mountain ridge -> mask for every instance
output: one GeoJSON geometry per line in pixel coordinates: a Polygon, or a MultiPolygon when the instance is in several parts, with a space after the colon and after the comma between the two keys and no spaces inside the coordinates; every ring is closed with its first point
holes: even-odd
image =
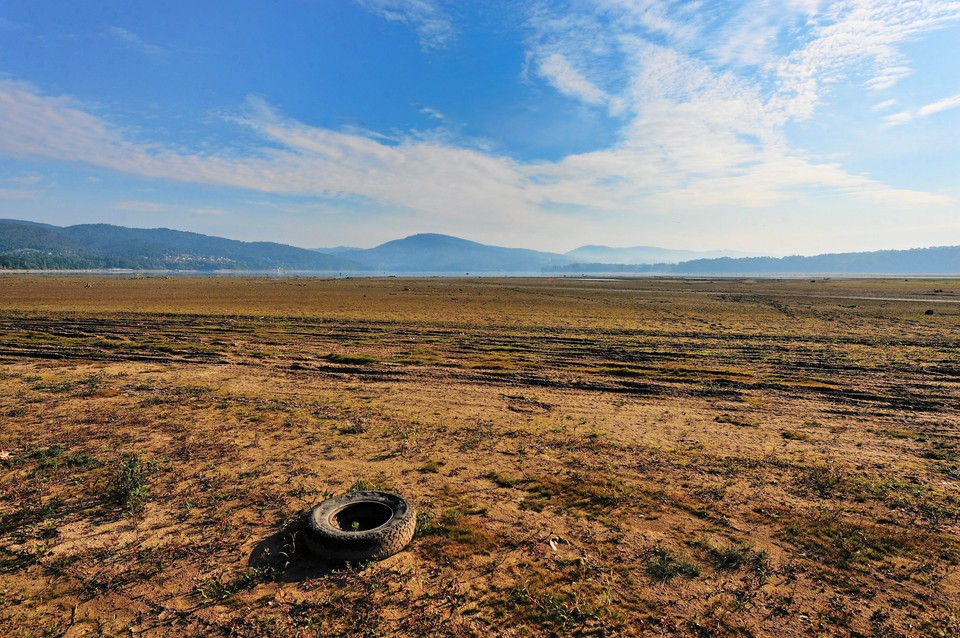
{"type": "Polygon", "coordinates": [[[529,249],[497,247],[438,233],[420,233],[400,239],[389,241],[373,248],[342,252],[339,256],[366,264],[376,271],[399,272],[465,272],[504,272],[539,272],[546,267],[568,264],[572,261],[559,254],[542,252],[529,249]]]}
{"type": "Polygon", "coordinates": [[[273,242],[245,242],[166,228],[140,229],[104,224],[83,224],[64,227],[5,219],[0,221],[0,269],[108,269],[115,268],[139,270],[151,269],[170,270],[270,270],[278,268],[322,270],[362,269],[362,265],[341,258],[273,242]]]}
{"type": "Polygon", "coordinates": [[[550,269],[557,273],[597,273],[685,275],[785,275],[811,274],[862,275],[947,275],[960,274],[960,246],[940,246],[899,250],[888,250],[842,253],[828,253],[811,256],[757,257],[698,259],[672,264],[628,264],[576,263],[550,269]]]}
{"type": "Polygon", "coordinates": [[[561,274],[612,273],[628,275],[712,275],[864,274],[881,275],[925,274],[960,274],[960,246],[940,246],[924,248],[824,254],[811,256],[697,258],[674,263],[587,263],[575,261],[571,255],[582,249],[605,249],[612,251],[654,250],[672,254],[690,252],[640,246],[624,249],[588,245],[564,254],[494,246],[439,233],[421,233],[390,241],[368,249],[338,247],[334,255],[272,242],[247,242],[164,228],[141,229],[103,224],[82,224],[64,227],[29,221],[0,219],[0,269],[80,270],[100,269],[228,271],[269,270],[275,269],[394,274],[561,274]]]}
{"type": "Polygon", "coordinates": [[[696,259],[705,259],[725,257],[745,257],[751,255],[737,251],[723,250],[700,251],[681,249],[669,249],[651,246],[637,246],[620,248],[598,245],[584,245],[563,254],[579,263],[651,264],[674,263],[696,259]]]}

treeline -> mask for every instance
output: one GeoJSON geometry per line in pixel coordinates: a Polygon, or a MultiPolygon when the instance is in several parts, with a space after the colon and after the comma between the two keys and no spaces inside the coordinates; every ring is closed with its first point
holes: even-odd
{"type": "Polygon", "coordinates": [[[604,264],[598,263],[576,264],[551,268],[548,272],[585,273],[623,273],[679,275],[710,274],[810,274],[814,273],[835,274],[960,274],[960,247],[950,246],[902,250],[891,250],[867,252],[826,254],[814,256],[762,257],[699,259],[673,264],[604,264]]]}
{"type": "Polygon", "coordinates": [[[102,224],[77,225],[65,228],[16,220],[0,220],[0,269],[68,270],[85,269],[179,270],[274,270],[278,268],[297,270],[349,270],[361,268],[360,264],[342,258],[290,246],[268,242],[245,242],[168,229],[134,229],[102,224]]]}
{"type": "MultiPolygon", "coordinates": [[[[237,266],[231,262],[221,261],[214,262],[204,258],[167,260],[159,259],[136,259],[124,257],[98,257],[64,254],[2,254],[0,258],[0,269],[7,270],[93,270],[116,269],[143,270],[210,270],[231,269],[237,266]]],[[[271,269],[268,265],[262,269],[271,269]]]]}

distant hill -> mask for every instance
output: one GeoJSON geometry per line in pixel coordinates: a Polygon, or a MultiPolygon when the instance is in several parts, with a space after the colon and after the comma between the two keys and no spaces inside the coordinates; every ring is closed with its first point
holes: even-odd
{"type": "Polygon", "coordinates": [[[321,253],[333,255],[338,255],[346,252],[362,250],[361,248],[348,246],[337,246],[335,247],[322,247],[310,248],[310,250],[321,253]]]}
{"type": "Polygon", "coordinates": [[[496,247],[441,234],[418,234],[367,249],[336,247],[335,255],[269,242],[245,242],[168,229],[135,229],[103,224],[88,224],[65,227],[9,219],[0,221],[0,269],[105,269],[109,268],[175,270],[300,270],[420,274],[443,273],[619,273],[681,275],[890,274],[960,274],[960,246],[783,257],[730,257],[689,259],[676,263],[668,260],[684,254],[703,255],[696,252],[643,247],[621,249],[587,245],[564,255],[526,249],[496,247]],[[626,256],[631,259],[662,257],[660,263],[604,262],[575,261],[573,255],[626,256]]]}
{"type": "Polygon", "coordinates": [[[570,263],[570,259],[563,255],[526,249],[496,247],[440,234],[419,234],[392,241],[370,249],[343,252],[338,256],[366,264],[376,271],[415,273],[473,273],[486,272],[490,273],[539,272],[545,268],[570,263]]]}
{"type": "Polygon", "coordinates": [[[727,258],[687,261],[673,267],[673,271],[678,274],[704,272],[727,274],[732,273],[780,274],[791,273],[894,274],[960,274],[960,246],[923,248],[904,250],[888,250],[865,252],[824,254],[810,257],[794,256],[780,258],[758,257],[733,259],[727,258]]]}
{"type": "Polygon", "coordinates": [[[884,274],[893,275],[916,274],[960,274],[960,246],[848,253],[836,253],[811,256],[725,258],[688,260],[680,263],[638,264],[581,263],[551,268],[551,272],[588,273],[622,273],[680,275],[707,274],[731,275],[840,274],[884,274]]]}
{"type": "Polygon", "coordinates": [[[690,260],[726,257],[741,257],[747,255],[733,251],[700,251],[667,249],[649,246],[640,246],[621,248],[593,245],[586,245],[565,253],[565,256],[579,263],[638,264],[677,263],[690,260]]]}
{"type": "Polygon", "coordinates": [[[299,270],[349,270],[364,269],[361,265],[342,258],[286,245],[268,242],[245,242],[168,229],[135,229],[103,224],[91,224],[62,227],[15,220],[0,220],[0,269],[94,269],[107,268],[183,270],[269,270],[280,268],[299,270]]]}

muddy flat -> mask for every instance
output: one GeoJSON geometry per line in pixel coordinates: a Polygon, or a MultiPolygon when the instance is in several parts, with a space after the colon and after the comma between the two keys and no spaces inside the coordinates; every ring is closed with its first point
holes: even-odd
{"type": "Polygon", "coordinates": [[[459,636],[956,636],[960,626],[960,282],[931,280],[535,279],[354,279],[4,275],[0,285],[0,635],[459,636]],[[298,520],[326,496],[363,489],[395,490],[417,507],[417,534],[405,551],[370,565],[329,565],[305,552],[298,520]]]}

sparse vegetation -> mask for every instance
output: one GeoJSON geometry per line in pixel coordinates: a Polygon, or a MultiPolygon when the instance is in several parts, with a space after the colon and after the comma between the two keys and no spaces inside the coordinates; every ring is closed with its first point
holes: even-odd
{"type": "Polygon", "coordinates": [[[113,469],[107,487],[107,496],[112,502],[123,507],[134,514],[141,514],[150,497],[148,482],[149,476],[158,469],[156,463],[146,459],[138,454],[129,454],[120,458],[113,469]]]}
{"type": "MultiPolygon", "coordinates": [[[[149,634],[265,636],[488,636],[510,630],[527,637],[567,636],[956,635],[960,616],[960,461],[956,319],[951,303],[929,316],[919,307],[930,281],[765,281],[649,280],[588,283],[571,280],[354,280],[191,278],[88,279],[0,277],[0,338],[4,345],[0,390],[0,625],[12,636],[149,634]],[[309,557],[296,520],[329,495],[353,490],[395,490],[416,506],[417,524],[413,544],[382,563],[334,569],[309,557]],[[839,305],[842,296],[858,296],[857,309],[839,305]]],[[[956,282],[935,282],[938,289],[958,292],[956,282]]]]}
{"type": "Polygon", "coordinates": [[[660,547],[653,549],[647,561],[647,572],[652,579],[665,583],[676,577],[681,576],[687,578],[692,578],[700,576],[700,569],[690,561],[684,558],[676,556],[673,551],[660,547]]]}

